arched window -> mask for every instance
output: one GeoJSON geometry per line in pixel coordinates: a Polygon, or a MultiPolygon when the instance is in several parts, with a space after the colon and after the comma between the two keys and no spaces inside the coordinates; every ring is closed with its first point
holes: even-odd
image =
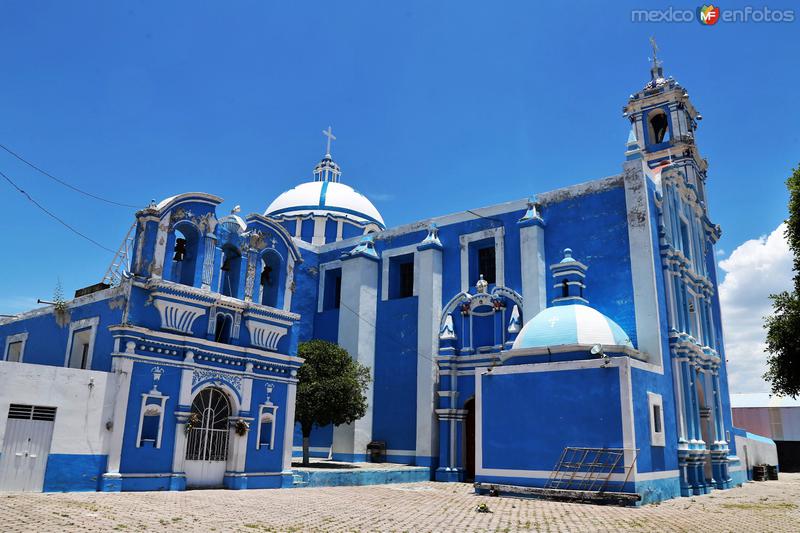
{"type": "Polygon", "coordinates": [[[153,445],[157,442],[160,424],[161,414],[161,407],[158,405],[151,404],[146,406],[142,420],[142,425],[140,441],[140,446],[147,442],[153,445]]]}
{"type": "Polygon", "coordinates": [[[669,140],[668,133],[668,121],[666,113],[662,110],[659,109],[651,113],[648,119],[649,126],[650,140],[650,144],[658,144],[669,140]]]}
{"type": "Polygon", "coordinates": [[[222,263],[220,268],[219,285],[219,292],[224,295],[234,297],[238,297],[238,288],[241,271],[242,260],[241,255],[237,249],[231,246],[227,246],[223,248],[222,259],[222,263]]]}
{"type": "Polygon", "coordinates": [[[274,435],[274,415],[270,412],[263,412],[260,418],[260,422],[257,448],[264,447],[268,447],[269,449],[273,449],[274,435]]]}
{"type": "Polygon", "coordinates": [[[174,233],[175,235],[175,240],[172,252],[172,259],[171,280],[186,285],[193,285],[198,254],[199,234],[195,227],[189,223],[184,223],[176,226],[174,233]]]}
{"type": "Polygon", "coordinates": [[[222,313],[218,313],[216,316],[215,332],[215,336],[214,338],[215,342],[224,343],[230,343],[233,321],[230,315],[222,313]]]}
{"type": "Polygon", "coordinates": [[[260,277],[261,293],[261,301],[262,305],[274,307],[278,307],[278,301],[281,273],[281,259],[277,252],[273,250],[267,250],[262,257],[262,268],[260,277]]]}

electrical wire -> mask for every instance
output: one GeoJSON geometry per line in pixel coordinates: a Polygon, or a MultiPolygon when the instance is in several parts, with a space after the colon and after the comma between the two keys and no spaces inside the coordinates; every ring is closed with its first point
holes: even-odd
{"type": "Polygon", "coordinates": [[[113,205],[121,207],[138,209],[140,206],[113,201],[94,194],[76,187],[44,170],[21,156],[4,145],[0,143],[0,148],[40,173],[64,186],[88,197],[113,205]]]}
{"type": "Polygon", "coordinates": [[[4,173],[0,170],[0,176],[1,176],[18,191],[37,207],[49,216],[54,219],[74,233],[98,247],[113,254],[117,254],[116,250],[110,249],[81,232],[63,220],[33,199],[30,195],[20,187],[4,173]]]}

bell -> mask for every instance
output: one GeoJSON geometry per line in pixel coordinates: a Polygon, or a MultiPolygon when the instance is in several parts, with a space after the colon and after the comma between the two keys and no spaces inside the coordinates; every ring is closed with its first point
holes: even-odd
{"type": "Polygon", "coordinates": [[[179,262],[184,260],[185,252],[186,254],[186,240],[183,238],[177,238],[174,249],[174,254],[173,261],[179,262]]]}

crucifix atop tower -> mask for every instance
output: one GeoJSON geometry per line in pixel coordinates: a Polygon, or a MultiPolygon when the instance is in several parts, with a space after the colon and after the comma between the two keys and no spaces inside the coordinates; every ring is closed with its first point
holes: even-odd
{"type": "Polygon", "coordinates": [[[652,49],[652,59],[651,76],[653,80],[663,77],[663,70],[661,66],[661,63],[658,58],[657,55],[659,48],[654,37],[651,36],[649,39],[652,49]]]}
{"type": "Polygon", "coordinates": [[[327,130],[322,131],[323,135],[327,137],[326,157],[331,157],[331,141],[336,140],[336,137],[332,133],[332,129],[330,125],[327,130]]]}

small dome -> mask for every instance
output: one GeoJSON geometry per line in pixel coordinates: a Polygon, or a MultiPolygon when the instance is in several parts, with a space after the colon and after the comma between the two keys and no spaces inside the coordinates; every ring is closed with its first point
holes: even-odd
{"type": "Polygon", "coordinates": [[[291,216],[312,214],[317,215],[324,215],[328,214],[346,217],[360,223],[374,223],[385,229],[384,219],[369,199],[349,186],[338,182],[330,181],[316,181],[303,183],[283,193],[274,200],[265,211],[265,216],[291,216]]]}
{"type": "Polygon", "coordinates": [[[591,307],[581,304],[572,304],[546,308],[538,314],[525,325],[517,336],[512,349],[539,348],[576,344],[591,345],[599,344],[609,346],[619,345],[633,348],[631,340],[622,328],[611,319],[591,307]]]}

